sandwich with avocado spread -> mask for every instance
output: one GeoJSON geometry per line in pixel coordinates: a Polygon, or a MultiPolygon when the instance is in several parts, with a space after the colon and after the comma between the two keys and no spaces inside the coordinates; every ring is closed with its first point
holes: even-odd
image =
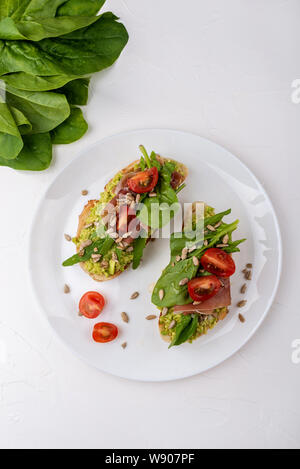
{"type": "Polygon", "coordinates": [[[187,168],[182,164],[174,160],[161,157],[154,152],[149,155],[141,144],[140,149],[142,154],[141,158],[117,173],[106,185],[98,200],[91,200],[87,203],[79,217],[79,222],[76,237],[72,239],[76,246],[77,253],[63,262],[63,266],[71,266],[78,263],[95,281],[105,281],[115,278],[131,265],[136,269],[140,264],[144,249],[154,231],[168,223],[174,216],[175,212],[171,210],[154,211],[153,206],[174,207],[178,202],[178,194],[185,186],[184,182],[187,176],[187,168]]]}
{"type": "Polygon", "coordinates": [[[232,253],[239,252],[238,245],[246,239],[232,241],[232,232],[238,228],[238,220],[228,224],[223,221],[223,217],[230,214],[230,210],[216,214],[213,208],[202,203],[195,202],[192,206],[189,227],[181,233],[173,233],[170,240],[171,255],[169,264],[163,271],[153,290],[152,301],[161,311],[159,319],[159,329],[162,338],[170,343],[169,347],[180,345],[185,342],[191,343],[211,329],[228,314],[228,308],[231,303],[230,282],[230,277],[235,271],[235,264],[232,258],[232,253]],[[197,204],[202,204],[203,209],[200,217],[196,217],[196,208],[197,204]]]}

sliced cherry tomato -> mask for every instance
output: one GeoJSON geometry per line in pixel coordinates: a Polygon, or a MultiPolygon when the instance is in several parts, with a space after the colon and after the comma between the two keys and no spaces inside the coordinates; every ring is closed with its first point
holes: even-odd
{"type": "Polygon", "coordinates": [[[93,337],[94,341],[101,343],[105,343],[109,342],[113,340],[117,337],[118,333],[118,329],[114,324],[103,322],[99,323],[97,323],[94,327],[93,333],[93,337]]]}
{"type": "Polygon", "coordinates": [[[157,184],[159,175],[156,166],[141,172],[139,172],[128,180],[128,186],[130,190],[136,193],[144,193],[151,192],[157,184]]]}
{"type": "Polygon", "coordinates": [[[210,248],[205,252],[201,258],[201,264],[205,270],[220,277],[229,277],[234,274],[235,270],[235,264],[232,258],[229,254],[222,250],[218,248],[210,248]]]}
{"type": "Polygon", "coordinates": [[[82,315],[90,319],[93,319],[99,316],[102,311],[105,304],[105,300],[103,296],[99,293],[97,292],[91,291],[86,293],[82,296],[82,297],[79,304],[79,310],[82,315]]]}
{"type": "Polygon", "coordinates": [[[199,277],[194,278],[188,282],[188,290],[189,294],[194,301],[206,301],[217,293],[220,289],[222,285],[219,279],[214,275],[205,276],[199,277]]]}

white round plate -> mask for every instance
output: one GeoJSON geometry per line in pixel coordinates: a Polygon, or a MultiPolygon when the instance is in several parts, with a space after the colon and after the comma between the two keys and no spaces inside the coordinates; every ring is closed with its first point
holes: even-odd
{"type": "Polygon", "coordinates": [[[165,381],[187,377],[204,371],[220,363],[241,348],[259,327],[271,306],[279,281],[281,266],[281,244],[279,227],[273,207],[264,189],[249,169],[227,150],[197,135],[169,130],[140,130],[121,134],[104,139],[86,150],[60,173],[48,189],[40,202],[33,221],[29,246],[30,251],[29,260],[32,284],[41,309],[45,312],[49,322],[63,342],[87,362],[100,370],[125,378],[147,381],[165,381]],[[142,142],[149,151],[154,150],[161,155],[183,162],[189,169],[188,185],[180,194],[180,201],[185,202],[203,200],[219,212],[231,208],[232,212],[226,221],[240,220],[239,228],[234,234],[235,239],[247,237],[247,241],[241,245],[241,253],[234,254],[237,270],[232,279],[232,304],[229,315],[212,330],[192,344],[187,343],[169,350],[166,342],[162,341],[158,332],[157,320],[145,320],[146,315],[157,314],[157,310],[151,303],[150,285],[158,279],[162,270],[169,261],[169,240],[158,240],[147,247],[142,264],[138,270],[129,269],[116,279],[103,283],[94,282],[79,266],[62,268],[62,261],[74,253],[74,245],[64,240],[64,233],[76,234],[78,216],[88,199],[97,199],[105,184],[114,174],[140,156],[137,148],[142,142]],[[78,316],[78,302],[84,292],[95,289],[105,295],[107,303],[101,317],[92,321],[78,316]],[[115,323],[119,328],[119,337],[109,344],[98,344],[92,341],[92,326],[100,320],[115,323]],[[244,281],[241,271],[248,262],[253,263],[253,276],[246,293],[247,305],[241,310],[235,306],[242,297],[239,291],[244,281]],[[120,315],[122,311],[127,312],[130,319],[128,324],[122,322],[120,315]],[[67,295],[62,292],[65,283],[71,286],[71,293],[67,295]],[[246,317],[245,323],[241,323],[237,317],[240,312],[246,317]],[[141,293],[136,300],[129,300],[134,291],[141,293]],[[82,188],[90,192],[86,198],[81,195],[82,188]],[[120,346],[124,341],[128,344],[126,350],[120,346]]]}

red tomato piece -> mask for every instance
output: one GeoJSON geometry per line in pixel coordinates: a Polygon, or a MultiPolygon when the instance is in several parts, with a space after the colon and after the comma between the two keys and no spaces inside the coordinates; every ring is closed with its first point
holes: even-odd
{"type": "Polygon", "coordinates": [[[139,172],[128,180],[128,186],[130,190],[136,193],[144,193],[151,192],[157,184],[159,175],[156,166],[141,172],[139,172]]]}
{"type": "Polygon", "coordinates": [[[210,248],[205,252],[201,258],[201,263],[204,269],[209,272],[220,277],[229,277],[234,274],[236,268],[233,260],[231,256],[227,253],[221,249],[217,248],[210,248]]]}
{"type": "Polygon", "coordinates": [[[214,275],[210,275],[208,276],[196,277],[188,282],[188,290],[189,294],[194,301],[205,301],[215,295],[220,289],[222,285],[219,279],[214,275]]]}
{"type": "Polygon", "coordinates": [[[114,324],[103,322],[99,323],[94,326],[93,334],[93,338],[95,342],[102,343],[106,343],[112,341],[117,337],[118,333],[118,329],[114,324]]]}
{"type": "Polygon", "coordinates": [[[97,292],[91,291],[86,293],[82,296],[82,297],[79,303],[79,310],[82,315],[90,319],[93,319],[99,316],[102,311],[105,304],[105,300],[103,296],[99,293],[97,292]]]}

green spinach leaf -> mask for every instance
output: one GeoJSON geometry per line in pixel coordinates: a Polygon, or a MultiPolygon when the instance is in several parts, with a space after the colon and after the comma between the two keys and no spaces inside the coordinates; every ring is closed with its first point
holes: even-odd
{"type": "Polygon", "coordinates": [[[68,0],[65,4],[58,8],[57,12],[57,16],[92,16],[97,14],[104,4],[106,0],[68,0]]]}
{"type": "Polygon", "coordinates": [[[79,106],[83,106],[87,104],[90,79],[88,78],[82,78],[71,81],[61,88],[55,91],[65,95],[69,103],[70,104],[79,106]]]}
{"type": "Polygon", "coordinates": [[[88,129],[88,125],[83,116],[83,114],[80,108],[75,107],[71,106],[71,115],[61,124],[57,127],[51,131],[51,136],[53,144],[69,144],[78,140],[86,133],[88,129]]]}
{"type": "Polygon", "coordinates": [[[177,341],[178,341],[181,334],[191,323],[192,322],[192,318],[191,315],[182,315],[179,322],[177,324],[175,330],[175,336],[171,343],[170,342],[169,348],[170,348],[175,345],[177,345],[177,341]]]}
{"type": "Polygon", "coordinates": [[[134,270],[137,269],[140,264],[143,254],[143,252],[147,242],[147,237],[144,237],[140,236],[134,240],[133,245],[134,250],[133,253],[133,262],[132,266],[134,270]]]}
{"type": "Polygon", "coordinates": [[[41,171],[47,169],[51,163],[52,157],[52,146],[51,139],[49,133],[42,133],[44,134],[29,135],[23,136],[24,147],[15,159],[10,160],[0,157],[0,166],[7,166],[14,169],[19,170],[41,171]]]}
{"type": "Polygon", "coordinates": [[[176,329],[176,334],[174,339],[171,343],[169,347],[181,345],[183,343],[187,341],[193,336],[196,331],[198,324],[198,316],[196,313],[193,318],[190,318],[190,322],[184,327],[183,327],[181,331],[177,334],[177,330],[176,329]]]}
{"type": "Polygon", "coordinates": [[[23,147],[23,142],[18,127],[9,107],[6,103],[0,102],[0,156],[2,159],[11,160],[17,157],[23,147]]]}
{"type": "Polygon", "coordinates": [[[67,119],[70,114],[70,107],[65,96],[61,94],[52,92],[31,92],[19,90],[12,87],[7,88],[6,99],[8,104],[20,110],[32,124],[32,133],[45,133],[55,128],[67,119]]]}

